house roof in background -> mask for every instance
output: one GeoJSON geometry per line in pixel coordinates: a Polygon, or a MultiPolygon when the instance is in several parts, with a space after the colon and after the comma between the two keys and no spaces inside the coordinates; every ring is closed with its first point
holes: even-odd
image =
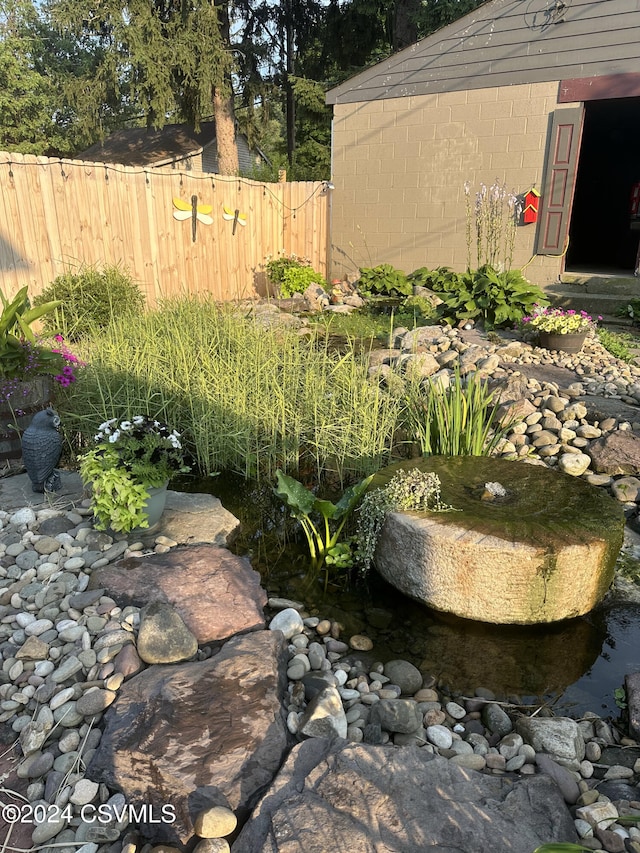
{"type": "Polygon", "coordinates": [[[189,124],[181,124],[165,125],[162,129],[134,128],[122,129],[111,134],[104,140],[77,154],[74,159],[96,162],[118,163],[128,166],[157,166],[169,163],[198,154],[207,146],[216,141],[215,121],[201,123],[200,130],[197,134],[189,124]]]}
{"type": "Polygon", "coordinates": [[[361,72],[328,92],[327,104],[352,103],[437,93],[617,74],[634,74],[640,67],[640,8],[637,0],[490,0],[470,13],[374,66],[361,72]]]}

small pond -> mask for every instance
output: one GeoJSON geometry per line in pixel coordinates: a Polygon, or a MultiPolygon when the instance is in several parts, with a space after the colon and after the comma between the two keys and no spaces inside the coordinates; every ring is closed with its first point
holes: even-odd
{"type": "Polygon", "coordinates": [[[269,595],[302,600],[310,613],[339,621],[344,627],[344,637],[363,632],[373,639],[375,659],[385,661],[400,657],[410,660],[425,674],[433,674],[441,687],[463,695],[471,695],[476,687],[490,688],[499,698],[533,705],[545,700],[556,713],[577,716],[588,710],[613,719],[620,715],[614,695],[627,673],[640,670],[640,603],[610,599],[584,617],[543,626],[499,626],[461,619],[432,610],[405,597],[373,572],[367,584],[346,590],[330,585],[325,593],[322,582],[309,584],[307,548],[291,536],[296,526],[286,525],[288,512],[267,485],[248,484],[241,476],[225,475],[204,481],[186,477],[174,489],[214,494],[241,521],[241,531],[231,549],[250,558],[269,595]],[[290,538],[286,542],[285,527],[290,538]]]}

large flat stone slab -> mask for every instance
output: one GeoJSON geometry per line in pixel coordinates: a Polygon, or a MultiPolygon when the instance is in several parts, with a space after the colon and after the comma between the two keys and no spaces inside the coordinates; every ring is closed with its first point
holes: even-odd
{"type": "Polygon", "coordinates": [[[138,558],[127,558],[93,571],[89,589],[104,589],[120,606],[133,605],[142,607],[152,601],[166,602],[172,605],[201,645],[226,639],[235,634],[262,629],[265,625],[263,611],[267,598],[260,584],[260,576],[251,566],[247,559],[237,556],[225,549],[208,544],[203,544],[184,548],[175,548],[165,554],[155,554],[138,558]]]}
{"type": "Polygon", "coordinates": [[[52,508],[67,511],[78,505],[83,500],[83,485],[80,476],[75,472],[62,470],[60,474],[61,480],[61,489],[56,492],[43,494],[33,492],[31,481],[26,473],[19,474],[0,478],[0,509],[8,512],[28,506],[35,509],[52,508]]]}
{"type": "Polygon", "coordinates": [[[332,851],[415,853],[432,849],[465,853],[496,850],[505,853],[530,853],[543,843],[554,841],[577,841],[573,821],[557,785],[545,775],[516,780],[487,775],[459,767],[413,746],[400,749],[348,744],[341,740],[313,739],[297,745],[233,845],[232,853],[326,853],[332,851]]]}
{"type": "Polygon", "coordinates": [[[152,666],[123,685],[116,701],[105,714],[105,727],[100,745],[87,769],[86,776],[123,792],[130,804],[149,804],[157,819],[165,805],[174,806],[175,821],[141,823],[141,831],[146,840],[185,845],[194,833],[193,822],[199,811],[215,804],[231,808],[242,823],[259,796],[272,781],[284,757],[289,742],[281,702],[286,685],[286,647],[281,633],[265,631],[231,639],[218,654],[207,660],[188,664],[152,666]]]}
{"type": "Polygon", "coordinates": [[[240,522],[235,516],[223,507],[221,502],[216,496],[199,493],[187,493],[168,490],[165,510],[158,527],[154,531],[156,536],[160,533],[182,544],[209,543],[223,547],[228,545],[240,527],[240,522]]]}

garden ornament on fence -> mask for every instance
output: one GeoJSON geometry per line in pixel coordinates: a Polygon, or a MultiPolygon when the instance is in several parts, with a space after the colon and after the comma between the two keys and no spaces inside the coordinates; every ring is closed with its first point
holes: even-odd
{"type": "Polygon", "coordinates": [[[57,491],[62,487],[60,475],[56,468],[62,452],[62,439],[58,432],[60,421],[57,411],[50,407],[35,414],[30,424],[24,432],[22,438],[22,455],[24,464],[32,484],[32,490],[39,493],[57,491]]]}
{"type": "Polygon", "coordinates": [[[196,242],[197,225],[197,221],[210,226],[213,222],[211,215],[213,209],[212,205],[198,204],[198,199],[197,195],[192,195],[189,203],[180,198],[174,196],[173,201],[174,208],[173,215],[176,220],[181,221],[191,219],[192,227],[192,242],[196,242]]]}
{"type": "Polygon", "coordinates": [[[223,219],[227,221],[233,221],[232,235],[235,235],[237,226],[239,224],[246,227],[246,220],[247,218],[245,213],[241,213],[238,208],[232,211],[231,209],[223,205],[223,219]]]}

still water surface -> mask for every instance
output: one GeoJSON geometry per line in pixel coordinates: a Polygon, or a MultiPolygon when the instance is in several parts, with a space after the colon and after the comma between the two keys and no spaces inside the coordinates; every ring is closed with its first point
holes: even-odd
{"type": "Polygon", "coordinates": [[[330,584],[325,594],[322,581],[309,584],[305,546],[283,534],[287,524],[287,512],[268,486],[251,485],[240,476],[226,475],[204,481],[186,478],[173,488],[216,495],[241,522],[241,532],[231,547],[237,553],[249,556],[269,595],[302,600],[310,613],[339,621],[344,627],[343,637],[365,632],[374,642],[374,659],[384,661],[400,657],[410,660],[426,674],[431,674],[454,694],[471,695],[478,686],[491,689],[500,698],[535,704],[545,699],[556,713],[577,716],[588,710],[605,717],[617,718],[620,712],[615,702],[614,690],[623,685],[626,673],[640,671],[640,604],[610,601],[583,617],[542,627],[500,626],[466,620],[436,612],[403,596],[373,572],[369,583],[346,591],[330,584]]]}

